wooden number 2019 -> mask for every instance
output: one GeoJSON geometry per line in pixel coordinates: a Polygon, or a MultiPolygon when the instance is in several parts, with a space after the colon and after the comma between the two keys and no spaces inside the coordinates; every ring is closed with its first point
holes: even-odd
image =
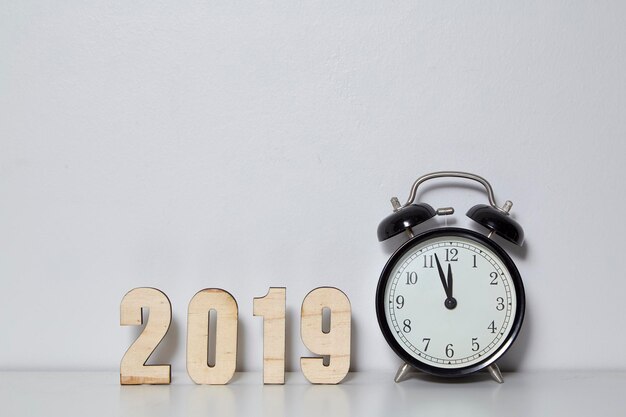
{"type": "MultiPolygon", "coordinates": [[[[204,289],[195,294],[190,302],[188,312],[187,349],[187,371],[192,380],[199,384],[226,384],[231,380],[236,369],[237,347],[238,307],[232,295],[222,289],[204,289]],[[211,340],[210,329],[212,323],[215,327],[214,340],[211,340]],[[215,361],[210,365],[209,354],[212,349],[215,361]]],[[[314,353],[328,357],[329,363],[325,364],[323,358],[301,358],[302,373],[313,384],[337,384],[348,374],[350,361],[351,307],[347,296],[337,288],[323,287],[311,291],[303,301],[301,319],[301,337],[306,347],[314,353]],[[325,308],[330,312],[328,329],[324,329],[323,318],[325,308]]],[[[142,310],[146,307],[149,311],[148,321],[145,328],[123,357],[120,368],[120,381],[121,385],[136,384],[169,384],[171,379],[170,365],[146,365],[147,360],[168,331],[171,321],[171,305],[165,293],[153,288],[135,288],[126,294],[122,300],[120,321],[122,325],[143,325],[142,310]]],[[[285,333],[286,289],[271,287],[264,297],[255,298],[253,302],[253,315],[263,317],[263,384],[283,384],[285,368],[285,333]]]]}

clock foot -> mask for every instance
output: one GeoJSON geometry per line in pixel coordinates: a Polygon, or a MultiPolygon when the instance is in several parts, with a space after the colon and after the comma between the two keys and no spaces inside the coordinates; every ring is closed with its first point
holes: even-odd
{"type": "Polygon", "coordinates": [[[500,384],[504,382],[501,372],[497,364],[495,362],[486,368],[491,376],[496,382],[500,383],[500,384]]]}
{"type": "Polygon", "coordinates": [[[404,365],[401,365],[396,374],[394,380],[397,383],[404,381],[413,370],[413,367],[406,363],[402,364],[404,365]]]}

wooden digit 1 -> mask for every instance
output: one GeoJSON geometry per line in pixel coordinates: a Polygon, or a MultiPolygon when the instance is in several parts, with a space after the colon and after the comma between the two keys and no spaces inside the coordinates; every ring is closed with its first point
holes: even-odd
{"type": "Polygon", "coordinates": [[[285,326],[286,304],[286,288],[282,287],[278,288],[271,286],[268,292],[264,297],[258,297],[253,299],[253,316],[263,316],[263,384],[284,384],[285,362],[285,326]]]}
{"type": "Polygon", "coordinates": [[[171,365],[145,365],[148,359],[166,334],[170,326],[172,313],[170,301],[164,293],[154,288],[135,288],[127,293],[123,298],[120,307],[120,324],[138,326],[143,324],[143,308],[149,308],[149,316],[144,330],[129,348],[122,359],[120,367],[120,384],[125,385],[148,384],[170,384],[171,378],[171,365]]]}
{"type": "Polygon", "coordinates": [[[232,378],[236,369],[237,344],[238,308],[236,301],[231,294],[221,289],[204,289],[195,294],[190,302],[188,312],[187,349],[187,371],[192,380],[198,384],[227,384],[232,378]],[[209,315],[211,310],[216,311],[215,351],[215,362],[214,366],[209,366],[209,315]]]}
{"type": "Polygon", "coordinates": [[[301,357],[301,363],[302,372],[309,382],[316,384],[336,384],[342,381],[348,373],[350,365],[351,325],[351,306],[348,297],[339,289],[331,287],[322,287],[312,290],[303,301],[301,311],[301,337],[304,344],[313,353],[330,357],[329,364],[324,366],[323,358],[315,358],[301,357]],[[330,309],[330,328],[328,332],[323,332],[323,310],[326,308],[330,309]]]}

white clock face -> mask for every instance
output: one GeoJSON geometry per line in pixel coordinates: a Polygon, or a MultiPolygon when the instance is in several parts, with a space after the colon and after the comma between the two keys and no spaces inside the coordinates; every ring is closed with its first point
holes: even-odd
{"type": "Polygon", "coordinates": [[[387,325],[398,344],[410,355],[419,361],[438,368],[454,369],[467,367],[479,363],[494,354],[507,340],[513,326],[517,309],[516,292],[510,272],[500,258],[488,247],[472,239],[453,236],[440,236],[425,240],[413,247],[393,265],[384,292],[384,308],[387,325]]]}

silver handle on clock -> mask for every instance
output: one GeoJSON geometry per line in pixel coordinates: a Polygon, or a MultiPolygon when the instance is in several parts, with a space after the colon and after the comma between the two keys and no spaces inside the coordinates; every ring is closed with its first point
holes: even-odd
{"type": "Polygon", "coordinates": [[[483,185],[487,192],[488,198],[490,205],[500,211],[508,213],[513,205],[512,202],[507,200],[502,207],[498,206],[496,203],[493,189],[488,181],[484,178],[478,175],[470,173],[457,171],[438,171],[421,176],[413,183],[409,197],[406,203],[402,207],[408,206],[414,202],[416,197],[418,187],[423,183],[429,180],[437,178],[444,178],[448,177],[457,178],[462,178],[472,180],[478,182],[483,185]]]}

